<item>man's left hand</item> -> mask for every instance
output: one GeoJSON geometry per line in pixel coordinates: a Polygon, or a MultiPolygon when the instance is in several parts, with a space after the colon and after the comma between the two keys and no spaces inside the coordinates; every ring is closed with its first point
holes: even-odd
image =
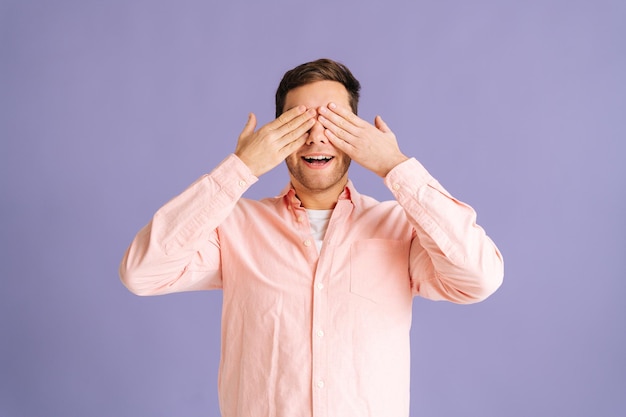
{"type": "Polygon", "coordinates": [[[373,125],[360,118],[350,110],[339,106],[333,103],[329,104],[318,109],[319,115],[318,120],[324,127],[326,136],[334,146],[345,153],[356,162],[384,178],[394,167],[408,159],[400,150],[395,135],[389,128],[380,116],[376,116],[373,125]]]}

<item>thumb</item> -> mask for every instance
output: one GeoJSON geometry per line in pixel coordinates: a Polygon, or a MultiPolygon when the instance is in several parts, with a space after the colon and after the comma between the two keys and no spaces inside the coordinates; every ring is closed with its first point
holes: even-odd
{"type": "Polygon", "coordinates": [[[257,121],[256,122],[256,117],[254,113],[249,113],[247,121],[245,126],[242,132],[242,136],[247,136],[253,133],[256,127],[257,121]]]}
{"type": "Polygon", "coordinates": [[[383,120],[381,116],[377,115],[375,118],[374,123],[375,123],[375,127],[382,131],[384,133],[392,132],[391,131],[391,130],[383,120]]]}

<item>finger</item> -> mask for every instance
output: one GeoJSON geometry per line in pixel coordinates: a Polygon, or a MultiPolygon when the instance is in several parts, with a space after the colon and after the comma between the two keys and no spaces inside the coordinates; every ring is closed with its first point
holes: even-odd
{"type": "MultiPolygon", "coordinates": [[[[330,102],[326,108],[331,112],[325,112],[337,115],[342,119],[357,127],[364,127],[366,122],[353,113],[351,109],[344,107],[340,106],[333,102],[330,102]]],[[[331,116],[324,113],[321,113],[328,117],[331,116]]],[[[345,128],[348,129],[347,125],[345,128]]]]}
{"type": "Polygon", "coordinates": [[[296,138],[300,136],[310,129],[314,124],[316,119],[315,118],[318,112],[314,109],[308,109],[306,112],[298,116],[286,123],[279,127],[274,130],[280,139],[288,135],[293,139],[295,133],[296,138]]]}
{"type": "MultiPolygon", "coordinates": [[[[325,117],[320,115],[318,118],[319,122],[323,125],[325,129],[330,131],[335,137],[344,141],[351,143],[354,141],[355,135],[354,135],[340,125],[337,124],[325,117]]],[[[357,132],[356,130],[353,131],[357,132]]]]}
{"type": "Polygon", "coordinates": [[[306,132],[304,134],[292,141],[287,143],[287,144],[280,150],[283,156],[286,157],[296,151],[305,144],[309,134],[310,133],[306,132]]]}
{"type": "Polygon", "coordinates": [[[272,130],[278,129],[279,128],[290,122],[294,119],[306,112],[306,107],[302,105],[290,109],[286,111],[280,115],[274,121],[270,122],[267,126],[272,130]]]}
{"type": "Polygon", "coordinates": [[[298,124],[299,120],[295,120],[277,130],[281,135],[278,139],[278,142],[285,146],[295,141],[299,140],[305,133],[308,137],[308,131],[313,127],[316,122],[316,118],[311,118],[303,121],[302,123],[298,124]]]}
{"type": "Polygon", "coordinates": [[[383,120],[381,116],[377,115],[375,118],[374,123],[376,128],[377,128],[384,133],[388,133],[392,131],[391,130],[388,126],[383,120]]]}
{"type": "Polygon", "coordinates": [[[331,144],[348,155],[348,156],[352,158],[352,155],[355,149],[355,147],[350,143],[346,141],[339,137],[329,129],[325,129],[324,133],[326,137],[330,140],[331,144]]]}

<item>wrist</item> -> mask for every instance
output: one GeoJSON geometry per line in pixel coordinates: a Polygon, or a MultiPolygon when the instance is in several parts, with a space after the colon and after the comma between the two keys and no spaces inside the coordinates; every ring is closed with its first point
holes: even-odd
{"type": "Polygon", "coordinates": [[[394,158],[389,161],[377,174],[383,178],[387,176],[389,172],[402,163],[408,160],[409,158],[403,154],[400,154],[394,158]]]}
{"type": "Polygon", "coordinates": [[[258,173],[257,168],[252,163],[248,161],[246,157],[242,155],[235,151],[234,155],[249,169],[252,174],[253,175],[258,178],[261,174],[258,173]]]}

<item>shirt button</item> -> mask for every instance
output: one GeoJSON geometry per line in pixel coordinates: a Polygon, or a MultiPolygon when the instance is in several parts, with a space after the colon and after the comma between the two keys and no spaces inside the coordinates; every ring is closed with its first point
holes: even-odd
{"type": "Polygon", "coordinates": [[[393,185],[393,189],[397,191],[401,188],[400,184],[396,183],[394,184],[393,185]]]}
{"type": "Polygon", "coordinates": [[[321,338],[324,336],[324,331],[322,330],[318,330],[317,332],[317,336],[321,338]]]}
{"type": "Polygon", "coordinates": [[[323,380],[321,380],[317,381],[317,384],[316,384],[318,388],[323,388],[324,386],[325,385],[323,380]]]}
{"type": "Polygon", "coordinates": [[[317,283],[316,285],[317,289],[322,290],[324,288],[324,284],[320,282],[321,283],[317,283]]]}
{"type": "Polygon", "coordinates": [[[240,180],[238,184],[239,184],[240,187],[242,187],[246,186],[246,181],[242,180],[240,180]]]}
{"type": "Polygon", "coordinates": [[[303,242],[304,246],[309,247],[311,245],[311,241],[308,239],[303,242]]]}

